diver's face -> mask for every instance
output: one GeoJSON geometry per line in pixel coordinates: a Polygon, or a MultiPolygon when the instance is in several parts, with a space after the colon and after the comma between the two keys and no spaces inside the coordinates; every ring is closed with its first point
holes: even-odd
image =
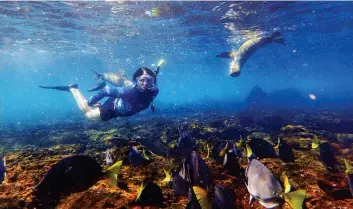
{"type": "Polygon", "coordinates": [[[151,90],[153,89],[154,85],[155,78],[147,74],[144,74],[140,76],[137,79],[137,84],[140,90],[144,91],[151,90]]]}

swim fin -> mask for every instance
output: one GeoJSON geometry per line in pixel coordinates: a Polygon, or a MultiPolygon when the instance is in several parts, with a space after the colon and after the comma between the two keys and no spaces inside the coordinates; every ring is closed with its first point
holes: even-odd
{"type": "Polygon", "coordinates": [[[53,89],[63,91],[67,91],[69,92],[71,88],[76,88],[76,89],[78,88],[78,84],[70,84],[72,85],[64,86],[38,86],[41,88],[49,89],[53,89]]]}
{"type": "Polygon", "coordinates": [[[106,83],[105,82],[102,82],[98,83],[93,87],[87,90],[88,91],[95,91],[103,89],[106,85],[106,83]]]}

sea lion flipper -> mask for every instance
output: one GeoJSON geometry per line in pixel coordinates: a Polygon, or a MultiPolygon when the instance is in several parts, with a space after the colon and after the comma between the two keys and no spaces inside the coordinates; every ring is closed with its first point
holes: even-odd
{"type": "Polygon", "coordinates": [[[223,52],[217,55],[216,56],[216,57],[221,58],[233,58],[234,55],[233,54],[235,53],[231,52],[223,52]]]}
{"type": "Polygon", "coordinates": [[[282,36],[282,34],[278,31],[274,32],[271,36],[271,38],[274,38],[282,36]]]}
{"type": "Polygon", "coordinates": [[[281,39],[273,39],[273,43],[274,42],[285,45],[286,43],[285,44],[285,39],[283,38],[279,38],[281,39]]]}

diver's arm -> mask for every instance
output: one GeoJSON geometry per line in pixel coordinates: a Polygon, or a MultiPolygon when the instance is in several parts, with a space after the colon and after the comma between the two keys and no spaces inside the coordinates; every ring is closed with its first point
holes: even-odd
{"type": "Polygon", "coordinates": [[[95,95],[90,97],[87,102],[89,106],[92,106],[98,102],[105,97],[114,97],[119,98],[124,96],[126,91],[125,87],[119,87],[111,88],[108,86],[106,86],[98,92],[99,93],[95,95]]]}
{"type": "Polygon", "coordinates": [[[158,95],[159,91],[158,87],[154,90],[153,94],[154,92],[153,97],[151,103],[150,108],[153,113],[155,113],[155,106],[153,102],[157,95],[158,95]]]}

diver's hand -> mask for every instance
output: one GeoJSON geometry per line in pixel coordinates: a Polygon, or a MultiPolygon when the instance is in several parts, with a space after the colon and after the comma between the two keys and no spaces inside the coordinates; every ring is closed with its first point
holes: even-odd
{"type": "Polygon", "coordinates": [[[101,108],[102,105],[98,102],[97,103],[92,106],[94,107],[101,108]]]}

